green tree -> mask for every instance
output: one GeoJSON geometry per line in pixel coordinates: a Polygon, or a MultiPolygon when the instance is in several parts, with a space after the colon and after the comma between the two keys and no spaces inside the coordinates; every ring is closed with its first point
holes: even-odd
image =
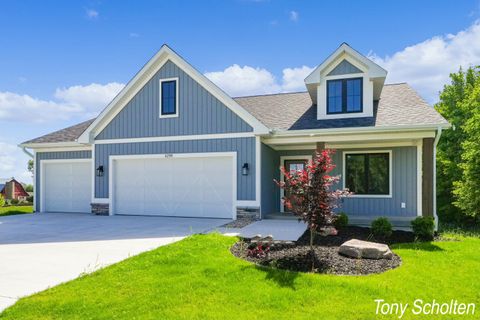
{"type": "Polygon", "coordinates": [[[32,175],[33,178],[34,166],[34,162],[31,158],[30,160],[28,160],[27,168],[28,170],[32,175]]]}
{"type": "MultiPolygon", "coordinates": [[[[467,206],[460,204],[467,199],[473,200],[475,190],[466,190],[472,187],[472,170],[465,172],[467,168],[474,164],[470,159],[472,155],[469,151],[472,147],[473,135],[476,129],[468,127],[473,127],[474,115],[480,113],[480,107],[478,101],[478,88],[480,88],[480,68],[469,67],[465,72],[461,68],[458,73],[450,74],[451,83],[446,85],[440,95],[440,100],[435,107],[452,125],[452,129],[444,131],[438,145],[437,154],[437,172],[438,190],[437,194],[438,212],[440,219],[444,222],[462,222],[466,216],[472,216],[471,205],[467,206]],[[469,187],[461,185],[469,182],[469,187]],[[477,99],[475,104],[475,92],[477,92],[477,99]]],[[[476,139],[480,138],[477,134],[476,139]]]]}
{"type": "Polygon", "coordinates": [[[5,204],[5,200],[2,194],[0,194],[0,207],[3,207],[5,204]]]}

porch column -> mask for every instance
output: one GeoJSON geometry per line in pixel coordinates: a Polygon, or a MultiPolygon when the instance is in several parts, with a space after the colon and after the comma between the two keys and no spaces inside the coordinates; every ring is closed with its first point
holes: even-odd
{"type": "Polygon", "coordinates": [[[317,142],[316,145],[316,151],[320,152],[325,149],[325,142],[317,142]]]}
{"type": "Polygon", "coordinates": [[[434,193],[433,195],[434,185],[433,187],[434,181],[434,171],[433,173],[434,163],[433,153],[434,147],[434,138],[423,138],[422,163],[422,215],[427,216],[434,217],[433,206],[433,201],[434,193]]]}

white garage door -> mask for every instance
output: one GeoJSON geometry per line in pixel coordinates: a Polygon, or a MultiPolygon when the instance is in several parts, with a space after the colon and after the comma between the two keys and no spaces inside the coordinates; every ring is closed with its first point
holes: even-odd
{"type": "Polygon", "coordinates": [[[152,215],[196,217],[233,218],[234,179],[233,175],[234,165],[232,156],[210,156],[196,157],[175,155],[175,157],[132,159],[117,159],[112,162],[113,168],[113,212],[117,214],[140,215],[152,215]]]}
{"type": "Polygon", "coordinates": [[[90,204],[91,200],[91,186],[92,173],[91,160],[86,161],[76,161],[72,162],[56,161],[42,161],[43,195],[44,204],[41,211],[50,212],[74,212],[87,213],[91,212],[90,204]]]}

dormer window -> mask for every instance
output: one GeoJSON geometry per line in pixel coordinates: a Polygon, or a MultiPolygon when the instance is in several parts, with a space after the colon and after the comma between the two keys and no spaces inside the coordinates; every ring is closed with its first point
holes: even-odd
{"type": "Polygon", "coordinates": [[[363,78],[351,78],[349,79],[327,80],[327,114],[355,113],[359,113],[363,112],[363,78]]]}

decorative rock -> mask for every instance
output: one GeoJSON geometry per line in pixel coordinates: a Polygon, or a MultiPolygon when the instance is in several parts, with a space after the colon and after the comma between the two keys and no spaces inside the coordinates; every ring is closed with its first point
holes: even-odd
{"type": "Polygon", "coordinates": [[[346,256],[359,259],[359,258],[376,259],[393,259],[393,252],[389,249],[388,245],[377,243],[353,239],[348,241],[347,241],[340,246],[338,252],[343,255],[346,256]]]}

